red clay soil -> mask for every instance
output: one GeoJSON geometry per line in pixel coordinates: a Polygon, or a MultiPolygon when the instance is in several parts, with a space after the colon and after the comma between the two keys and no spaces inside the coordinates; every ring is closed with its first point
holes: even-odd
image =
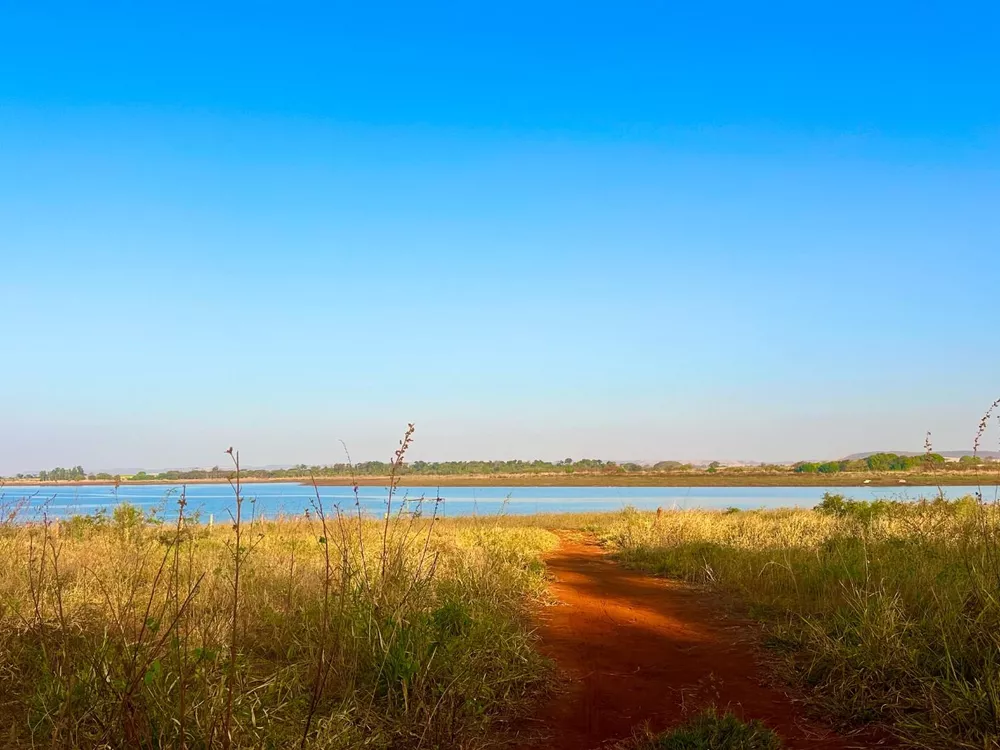
{"type": "Polygon", "coordinates": [[[542,652],[554,660],[566,683],[535,715],[531,731],[541,738],[521,747],[551,750],[590,750],[630,736],[646,721],[655,732],[679,723],[692,712],[710,705],[731,710],[744,719],[758,719],[779,733],[789,748],[827,750],[873,747],[859,739],[839,737],[807,721],[784,692],[765,683],[754,656],[752,628],[725,616],[706,594],[688,586],[631,571],[611,562],[593,540],[562,534],[560,547],[546,558],[551,578],[550,593],[559,604],[546,608],[539,621],[542,652]]]}

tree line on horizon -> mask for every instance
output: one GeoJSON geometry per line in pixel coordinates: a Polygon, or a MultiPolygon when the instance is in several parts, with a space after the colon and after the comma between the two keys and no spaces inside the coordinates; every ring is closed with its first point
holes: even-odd
{"type": "MultiPolygon", "coordinates": [[[[621,463],[596,459],[575,460],[568,458],[557,462],[539,460],[473,461],[416,461],[401,465],[397,471],[398,475],[459,475],[561,473],[639,473],[647,471],[659,472],[693,470],[693,465],[675,461],[661,461],[651,466],[630,462],[621,463]]],[[[207,469],[172,470],[156,473],[139,472],[131,475],[117,475],[105,472],[87,474],[81,465],[70,469],[58,468],[33,474],[16,474],[15,479],[38,479],[42,481],[101,480],[166,480],[223,479],[231,475],[231,469],[217,466],[207,469]]],[[[241,475],[248,478],[288,478],[344,476],[388,476],[392,470],[392,464],[382,461],[367,461],[354,464],[344,462],[325,465],[298,464],[289,468],[275,469],[242,468],[241,475]]]]}
{"type": "Polygon", "coordinates": [[[968,455],[960,457],[958,461],[949,462],[940,454],[929,452],[916,455],[902,455],[891,453],[875,453],[864,458],[822,462],[800,462],[793,465],[793,470],[798,473],[883,472],[952,469],[960,470],[980,465],[985,462],[982,457],[968,455]]]}
{"type": "MultiPolygon", "coordinates": [[[[928,470],[964,470],[983,464],[985,459],[965,455],[957,461],[949,462],[940,454],[930,453],[908,456],[891,453],[876,453],[865,458],[820,462],[803,461],[791,465],[761,464],[757,466],[726,467],[715,461],[702,468],[678,461],[661,461],[651,465],[590,459],[574,460],[570,458],[555,462],[539,460],[473,461],[416,461],[401,465],[396,473],[401,476],[412,475],[446,476],[473,475],[604,473],[623,473],[628,474],[736,471],[743,473],[758,471],[771,473],[784,471],[797,473],[886,472],[928,470]]],[[[18,474],[10,478],[19,480],[34,479],[41,481],[172,481],[224,479],[232,475],[231,469],[215,466],[209,469],[172,470],[150,474],[144,471],[129,475],[118,475],[106,472],[89,473],[78,465],[70,468],[59,467],[34,474],[18,474]]],[[[392,464],[382,461],[367,461],[351,465],[344,462],[325,465],[299,464],[283,469],[243,469],[240,474],[247,479],[299,479],[305,477],[385,477],[392,471],[392,464]]]]}

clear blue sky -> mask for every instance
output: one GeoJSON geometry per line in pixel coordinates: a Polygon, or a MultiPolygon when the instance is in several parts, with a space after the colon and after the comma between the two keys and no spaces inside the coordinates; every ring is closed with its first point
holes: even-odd
{"type": "Polygon", "coordinates": [[[251,464],[335,461],[344,438],[357,458],[386,458],[407,420],[418,423],[415,457],[542,457],[795,459],[882,448],[919,450],[928,429],[939,449],[970,448],[980,412],[1000,391],[996,283],[1000,267],[1000,11],[995,3],[378,3],[39,3],[0,3],[0,474],[79,462],[90,468],[212,465],[232,443],[251,464]]]}

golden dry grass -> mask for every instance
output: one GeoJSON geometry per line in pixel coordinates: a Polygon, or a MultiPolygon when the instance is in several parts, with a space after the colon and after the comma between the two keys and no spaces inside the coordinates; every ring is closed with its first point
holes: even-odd
{"type": "Polygon", "coordinates": [[[493,521],[439,521],[426,516],[392,515],[383,522],[330,512],[266,522],[249,520],[252,506],[247,500],[239,527],[151,523],[136,509],[120,505],[111,517],[2,525],[0,537],[0,746],[200,748],[481,747],[502,730],[546,675],[546,665],[533,649],[527,610],[544,585],[540,553],[558,541],[552,534],[537,528],[506,528],[493,521]]]}

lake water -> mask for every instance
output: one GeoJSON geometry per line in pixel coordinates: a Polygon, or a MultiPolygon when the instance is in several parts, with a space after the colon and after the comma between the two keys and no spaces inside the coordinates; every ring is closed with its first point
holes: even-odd
{"type": "MultiPolygon", "coordinates": [[[[677,509],[813,507],[827,491],[858,499],[895,499],[910,500],[937,495],[937,487],[894,487],[492,487],[444,487],[439,492],[443,499],[440,512],[447,516],[615,511],[630,505],[642,509],[677,509]]],[[[112,509],[117,502],[125,501],[148,510],[158,508],[166,518],[176,515],[176,500],[182,488],[165,485],[125,485],[116,492],[109,486],[80,486],[76,487],[28,486],[9,487],[2,491],[2,504],[8,505],[22,498],[30,498],[22,518],[38,517],[43,508],[52,518],[112,509]]],[[[299,514],[311,507],[316,498],[312,487],[291,483],[247,483],[243,488],[245,499],[253,499],[257,515],[299,514]]],[[[232,489],[226,484],[187,485],[188,513],[200,512],[203,521],[210,515],[222,522],[234,506],[232,489]]],[[[319,488],[327,512],[338,503],[343,510],[356,511],[352,488],[328,486],[319,488]]],[[[365,513],[380,516],[385,512],[386,489],[382,487],[360,487],[358,496],[365,513]]],[[[432,500],[437,492],[431,488],[400,488],[396,499],[415,502],[423,496],[432,500]]],[[[973,487],[943,488],[947,497],[960,497],[976,491],[973,487]]]]}

